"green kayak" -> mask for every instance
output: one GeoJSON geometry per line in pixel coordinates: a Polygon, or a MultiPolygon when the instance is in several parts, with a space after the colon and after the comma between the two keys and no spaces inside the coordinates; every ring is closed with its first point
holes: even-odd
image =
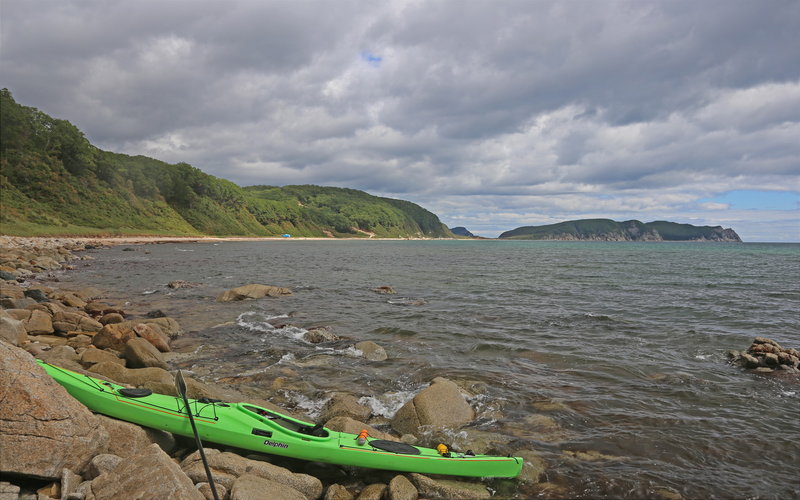
{"type": "MultiPolygon", "coordinates": [[[[188,400],[200,437],[205,441],[260,452],[307,460],[377,469],[434,474],[479,477],[516,477],[520,472],[524,461],[518,457],[500,457],[448,451],[443,454],[437,450],[363,436],[335,431],[290,417],[255,405],[243,403],[231,403],[201,398],[188,400]]],[[[38,360],[39,364],[74,397],[93,411],[122,420],[188,437],[194,437],[183,398],[153,393],[146,389],[131,389],[58,367],[38,360]]]]}

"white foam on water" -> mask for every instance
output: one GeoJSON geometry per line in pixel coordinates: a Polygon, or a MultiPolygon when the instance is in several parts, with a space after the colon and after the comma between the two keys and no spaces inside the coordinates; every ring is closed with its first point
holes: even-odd
{"type": "Polygon", "coordinates": [[[276,364],[294,364],[295,359],[296,361],[296,356],[292,353],[285,353],[276,364]]]}
{"type": "MultiPolygon", "coordinates": [[[[276,328],[268,321],[276,319],[288,318],[288,314],[272,315],[268,315],[261,312],[251,311],[240,314],[236,321],[237,325],[256,332],[282,335],[282,336],[296,339],[305,342],[304,335],[308,332],[305,329],[293,326],[287,326],[283,328],[276,328]]],[[[268,337],[263,337],[261,341],[267,341],[268,337]]]]}
{"type": "Polygon", "coordinates": [[[156,289],[152,290],[144,290],[146,291],[142,292],[142,295],[148,295],[153,294],[158,292],[158,290],[154,290],[156,289]]]}
{"type": "Polygon", "coordinates": [[[303,394],[297,393],[286,393],[287,397],[290,401],[294,402],[296,406],[302,409],[312,419],[316,419],[320,414],[322,409],[330,399],[330,397],[326,397],[321,399],[313,399],[303,394]]]}
{"type": "Polygon", "coordinates": [[[403,405],[414,397],[417,391],[398,391],[383,394],[379,396],[366,396],[362,397],[357,401],[361,404],[369,407],[374,415],[378,415],[388,418],[392,418],[403,405]]]}

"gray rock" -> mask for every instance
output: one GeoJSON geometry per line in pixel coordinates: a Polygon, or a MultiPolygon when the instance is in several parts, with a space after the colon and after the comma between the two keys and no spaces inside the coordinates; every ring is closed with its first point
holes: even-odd
{"type": "Polygon", "coordinates": [[[0,420],[2,427],[0,434],[0,474],[16,474],[51,480],[60,480],[64,467],[77,472],[82,472],[92,457],[104,451],[108,445],[108,433],[100,426],[96,417],[83,405],[69,395],[66,390],[40,368],[28,352],[0,341],[0,392],[3,396],[0,406],[0,420]]]}
{"type": "Polygon", "coordinates": [[[110,498],[159,498],[175,500],[205,500],[203,496],[175,462],[154,443],[141,453],[121,462],[111,470],[103,473],[94,479],[91,484],[91,490],[97,499],[110,498]]]}
{"type": "Polygon", "coordinates": [[[122,357],[126,359],[130,368],[139,368],[158,367],[166,370],[168,367],[157,348],[147,340],[139,336],[128,341],[125,345],[121,353],[122,357]]]}
{"type": "Polygon", "coordinates": [[[436,377],[430,386],[424,389],[398,411],[392,421],[392,427],[402,434],[408,433],[418,435],[421,426],[430,426],[438,428],[447,427],[458,427],[471,421],[476,417],[474,411],[469,405],[455,383],[440,377],[436,377]]]}
{"type": "Polygon", "coordinates": [[[419,497],[419,493],[413,484],[403,475],[396,475],[390,482],[388,486],[388,496],[389,500],[417,500],[419,497]]]}
{"type": "Polygon", "coordinates": [[[747,353],[743,353],[740,358],[743,365],[747,368],[757,368],[759,365],[759,360],[755,357],[747,353]]]}
{"type": "Polygon", "coordinates": [[[370,361],[383,361],[389,358],[384,348],[371,341],[363,341],[355,344],[355,348],[363,353],[363,356],[370,361]]]}
{"type": "Polygon", "coordinates": [[[308,330],[303,336],[304,340],[311,343],[316,344],[326,342],[331,342],[341,339],[333,333],[331,327],[316,327],[308,330]]]}
{"type": "Polygon", "coordinates": [[[20,492],[20,487],[16,485],[4,481],[0,481],[0,500],[17,500],[20,492]]]}
{"type": "Polygon", "coordinates": [[[64,499],[76,491],[83,480],[81,476],[75,473],[69,469],[65,468],[62,472],[60,487],[61,491],[61,498],[64,499]]]}
{"type": "Polygon", "coordinates": [[[24,295],[38,302],[45,302],[49,301],[49,297],[45,293],[43,290],[34,288],[30,289],[24,291],[24,295]]]}

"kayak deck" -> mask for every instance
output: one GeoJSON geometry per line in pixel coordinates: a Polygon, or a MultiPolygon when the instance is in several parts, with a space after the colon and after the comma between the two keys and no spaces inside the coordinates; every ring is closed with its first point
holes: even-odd
{"type": "MultiPolygon", "coordinates": [[[[437,450],[369,438],[361,445],[354,434],[335,431],[248,403],[232,403],[202,398],[189,400],[189,408],[194,418],[201,440],[264,453],[315,461],[385,470],[478,477],[516,477],[521,470],[523,460],[518,457],[502,457],[457,453],[453,452],[443,456],[437,450]]],[[[186,406],[182,398],[136,389],[131,389],[36,360],[42,367],[74,397],[95,412],[145,426],[189,437],[193,436],[186,406]]]]}

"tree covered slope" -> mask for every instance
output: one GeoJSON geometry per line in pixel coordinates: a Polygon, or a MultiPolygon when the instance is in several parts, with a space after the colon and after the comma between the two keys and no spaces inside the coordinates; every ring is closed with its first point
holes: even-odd
{"type": "Polygon", "coordinates": [[[554,240],[634,241],[715,241],[738,242],[742,241],[733,229],[724,229],[720,226],[696,226],[664,221],[645,223],[635,220],[618,222],[608,219],[586,219],[539,226],[526,226],[502,233],[499,238],[508,239],[554,240]]]}
{"type": "Polygon", "coordinates": [[[436,215],[410,202],[373,196],[358,190],[314,186],[256,187],[242,188],[229,181],[209,175],[185,163],[171,164],[143,156],[132,156],[100,150],[89,143],[80,130],[67,121],[53,118],[34,108],[18,105],[6,88],[0,95],[0,233],[24,235],[131,234],[272,236],[287,233],[297,236],[451,237],[452,233],[441,223],[436,215]]]}

